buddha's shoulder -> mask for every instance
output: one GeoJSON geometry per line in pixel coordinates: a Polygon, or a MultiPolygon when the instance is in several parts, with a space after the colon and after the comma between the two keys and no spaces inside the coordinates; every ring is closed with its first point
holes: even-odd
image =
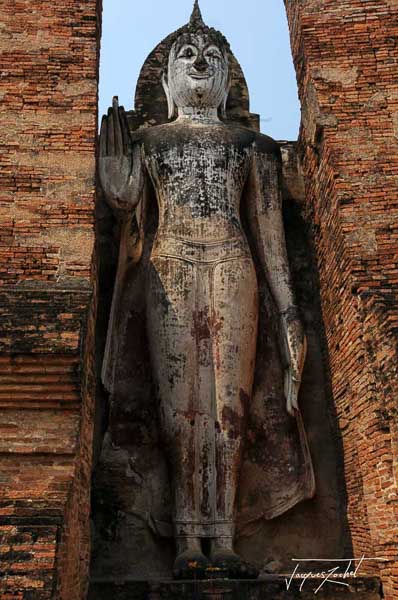
{"type": "Polygon", "coordinates": [[[239,146],[253,146],[261,154],[271,155],[280,158],[280,149],[278,143],[272,138],[266,135],[252,130],[235,123],[226,122],[215,125],[204,126],[190,125],[183,123],[173,122],[150,127],[142,128],[133,132],[132,137],[133,142],[145,144],[172,144],[180,142],[187,142],[191,139],[198,138],[205,138],[210,140],[213,144],[218,142],[222,143],[233,144],[239,146]]]}
{"type": "Polygon", "coordinates": [[[144,127],[133,132],[132,137],[133,142],[140,143],[145,146],[165,146],[177,144],[185,141],[196,133],[192,129],[184,125],[178,124],[175,121],[170,123],[156,125],[149,127],[144,127]]]}
{"type": "Polygon", "coordinates": [[[271,137],[240,125],[232,123],[227,126],[230,133],[235,139],[240,140],[245,144],[249,143],[255,148],[258,153],[268,155],[274,156],[279,159],[281,155],[279,144],[271,137]]]}
{"type": "Polygon", "coordinates": [[[255,132],[255,137],[253,141],[256,148],[259,153],[262,154],[272,155],[279,159],[281,158],[281,153],[279,144],[271,137],[261,133],[255,132]]]}

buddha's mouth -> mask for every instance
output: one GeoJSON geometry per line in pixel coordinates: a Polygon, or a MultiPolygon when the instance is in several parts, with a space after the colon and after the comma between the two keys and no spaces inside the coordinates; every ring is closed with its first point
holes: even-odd
{"type": "Polygon", "coordinates": [[[203,73],[195,71],[191,71],[189,74],[191,78],[200,80],[209,79],[212,77],[213,77],[214,73],[210,71],[204,72],[203,73]]]}

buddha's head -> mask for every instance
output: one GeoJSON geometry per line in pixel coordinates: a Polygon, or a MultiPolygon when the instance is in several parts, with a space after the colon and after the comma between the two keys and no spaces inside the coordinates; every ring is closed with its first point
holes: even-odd
{"type": "Polygon", "coordinates": [[[195,108],[216,109],[220,108],[224,113],[230,87],[228,59],[228,45],[224,37],[218,32],[207,27],[203,22],[198,5],[195,2],[195,8],[189,24],[179,32],[178,36],[172,45],[168,60],[167,71],[163,79],[163,85],[167,96],[169,108],[169,119],[175,115],[176,109],[190,107],[195,108]]]}

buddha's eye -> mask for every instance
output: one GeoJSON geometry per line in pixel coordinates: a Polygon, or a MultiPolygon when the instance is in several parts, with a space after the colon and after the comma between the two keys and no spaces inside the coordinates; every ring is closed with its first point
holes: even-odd
{"type": "Polygon", "coordinates": [[[221,56],[220,52],[215,48],[211,48],[206,51],[206,57],[208,58],[221,60],[222,57],[221,56]]]}
{"type": "Polygon", "coordinates": [[[191,47],[187,47],[180,52],[179,57],[191,59],[194,55],[194,52],[192,48],[191,47]]]}

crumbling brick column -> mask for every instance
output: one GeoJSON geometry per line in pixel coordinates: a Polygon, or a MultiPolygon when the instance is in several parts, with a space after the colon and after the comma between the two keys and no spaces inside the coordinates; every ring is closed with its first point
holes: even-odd
{"type": "Polygon", "coordinates": [[[344,449],[344,464],[348,498],[348,517],[355,556],[379,557],[380,561],[372,567],[380,570],[386,599],[393,600],[398,594],[397,542],[398,538],[397,468],[398,430],[397,420],[398,232],[398,97],[397,72],[398,6],[396,0],[285,0],[302,107],[302,123],[300,141],[302,165],[306,179],[306,203],[307,215],[313,226],[314,241],[319,269],[322,303],[334,397],[344,449]]]}
{"type": "Polygon", "coordinates": [[[58,2],[43,0],[1,0],[0,12],[0,320],[0,599],[79,600],[86,596],[89,553],[89,508],[94,400],[93,361],[93,332],[96,294],[94,248],[95,155],[96,143],[100,0],[65,0],[58,2]]]}

